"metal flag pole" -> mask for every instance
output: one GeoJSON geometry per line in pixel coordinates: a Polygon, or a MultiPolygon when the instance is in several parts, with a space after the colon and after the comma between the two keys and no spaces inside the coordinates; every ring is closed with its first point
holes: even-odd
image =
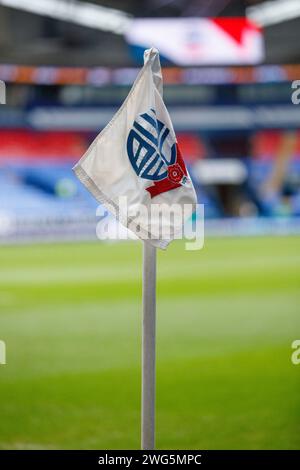
{"type": "Polygon", "coordinates": [[[152,450],[155,446],[155,360],[156,338],[156,248],[144,241],[143,246],[143,311],[142,334],[142,401],[141,434],[141,445],[143,450],[152,450]]]}

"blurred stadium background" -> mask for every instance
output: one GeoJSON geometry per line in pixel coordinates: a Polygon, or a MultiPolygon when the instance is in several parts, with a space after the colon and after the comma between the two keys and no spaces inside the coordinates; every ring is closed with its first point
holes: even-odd
{"type": "Polygon", "coordinates": [[[96,240],[97,204],[72,174],[72,167],[123,101],[140,67],[144,48],[158,46],[164,68],[164,96],[199,199],[205,206],[206,247],[202,252],[184,252],[183,244],[175,241],[167,253],[159,253],[157,446],[161,448],[299,448],[300,370],[290,362],[291,342],[299,337],[300,159],[300,105],[293,104],[291,82],[300,78],[300,10],[297,0],[213,0],[94,0],[89,2],[65,0],[0,0],[0,79],[6,83],[6,105],[0,106],[0,338],[7,343],[7,366],[0,366],[0,448],[139,448],[140,379],[140,245],[134,242],[104,243],[96,240]]]}

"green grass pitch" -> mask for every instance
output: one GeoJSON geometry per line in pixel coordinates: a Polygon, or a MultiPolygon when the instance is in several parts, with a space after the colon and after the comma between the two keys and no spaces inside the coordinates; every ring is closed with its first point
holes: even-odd
{"type": "MultiPolygon", "coordinates": [[[[167,251],[158,253],[157,356],[157,449],[300,449],[300,367],[291,363],[291,342],[300,337],[300,237],[279,238],[207,239],[204,250],[197,252],[186,252],[182,242],[174,242],[167,251]]],[[[8,364],[0,366],[0,449],[121,449],[140,448],[141,257],[142,247],[140,243],[99,244],[48,245],[0,247],[0,339],[6,342],[8,364]]]]}

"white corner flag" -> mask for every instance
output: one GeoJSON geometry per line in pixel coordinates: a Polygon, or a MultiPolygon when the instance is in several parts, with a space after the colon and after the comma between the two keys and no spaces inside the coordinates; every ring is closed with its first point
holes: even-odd
{"type": "Polygon", "coordinates": [[[155,247],[164,248],[181,232],[185,220],[189,218],[195,209],[196,195],[189,175],[180,152],[170,117],[162,99],[162,77],[158,51],[152,47],[144,52],[144,65],[137,77],[125,101],[109,123],[96,138],[79,162],[75,165],[74,170],[77,176],[98,201],[114,214],[119,221],[144,241],[155,247]],[[174,215],[170,217],[170,209],[174,215]]]}
{"type": "Polygon", "coordinates": [[[80,161],[75,165],[74,170],[77,176],[98,201],[114,214],[121,223],[131,230],[144,241],[143,248],[143,321],[142,344],[142,400],[141,441],[142,449],[155,449],[155,380],[156,308],[156,248],[165,248],[173,238],[182,238],[182,228],[185,220],[191,216],[196,206],[196,195],[178,146],[171,120],[162,98],[162,77],[158,51],[152,48],[144,52],[144,64],[124,103],[106,127],[96,138],[80,161]]]}

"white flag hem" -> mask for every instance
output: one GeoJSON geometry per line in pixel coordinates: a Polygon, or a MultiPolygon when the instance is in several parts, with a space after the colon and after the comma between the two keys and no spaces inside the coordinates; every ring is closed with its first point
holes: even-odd
{"type": "Polygon", "coordinates": [[[151,238],[151,234],[146,230],[142,226],[135,223],[134,219],[128,217],[124,217],[120,211],[117,203],[110,199],[106,194],[101,191],[97,185],[93,180],[85,171],[80,165],[80,161],[73,169],[76,175],[79,179],[84,185],[93,195],[96,199],[106,207],[110,206],[114,207],[115,211],[115,217],[117,221],[121,223],[130,230],[134,232],[133,228],[143,236],[138,238],[140,238],[144,241],[149,243],[153,246],[165,250],[168,246],[172,239],[168,240],[164,239],[155,239],[151,238]],[[129,227],[132,226],[132,229],[129,227]]]}

